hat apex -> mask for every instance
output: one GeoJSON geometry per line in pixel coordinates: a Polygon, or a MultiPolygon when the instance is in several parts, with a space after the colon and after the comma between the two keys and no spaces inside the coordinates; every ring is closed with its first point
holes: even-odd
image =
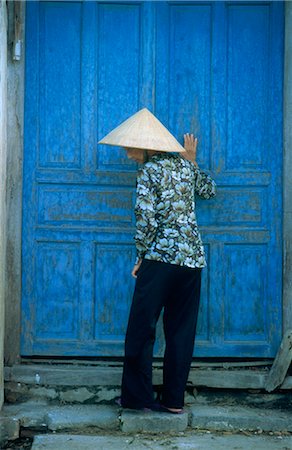
{"type": "Polygon", "coordinates": [[[166,152],[185,152],[185,150],[167,129],[147,108],[143,108],[123,122],[97,143],[102,144],[147,150],[152,150],[166,152]]]}

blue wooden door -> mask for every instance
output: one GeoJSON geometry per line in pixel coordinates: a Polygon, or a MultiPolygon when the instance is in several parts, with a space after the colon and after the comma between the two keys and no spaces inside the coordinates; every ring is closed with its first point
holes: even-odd
{"type": "MultiPolygon", "coordinates": [[[[135,255],[133,243],[136,165],[127,160],[122,149],[97,146],[97,140],[123,120],[144,106],[152,110],[181,141],[185,131],[195,132],[199,139],[198,159],[201,167],[213,175],[218,185],[218,195],[213,201],[197,201],[198,220],[206,246],[208,266],[204,274],[195,356],[266,357],[275,355],[281,336],[281,246],[282,182],[281,178],[282,142],[283,6],[281,2],[78,2],[27,2],[26,39],[25,114],[23,212],[23,281],[21,355],[121,356],[133,284],[130,274],[135,255]]],[[[161,354],[163,341],[159,338],[155,354],[161,354]]]]}

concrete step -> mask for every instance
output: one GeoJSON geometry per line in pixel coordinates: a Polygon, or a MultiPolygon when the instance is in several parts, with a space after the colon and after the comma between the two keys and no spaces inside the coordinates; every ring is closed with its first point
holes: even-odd
{"type": "Polygon", "coordinates": [[[146,435],[122,436],[124,435],[113,436],[63,435],[39,435],[35,436],[31,450],[124,450],[130,448],[134,450],[141,450],[150,449],[154,450],[161,449],[173,450],[177,449],[196,450],[232,450],[236,449],[241,450],[248,450],[252,449],[261,450],[288,450],[292,449],[292,436],[276,436],[258,435],[254,436],[238,435],[227,435],[205,434],[193,432],[181,433],[177,436],[167,435],[160,436],[146,435]]]}
{"type": "Polygon", "coordinates": [[[275,410],[261,409],[242,407],[200,405],[191,407],[190,420],[190,427],[194,429],[205,429],[215,431],[222,431],[253,430],[259,430],[267,432],[272,431],[292,431],[292,412],[275,410]]]}
{"type": "Polygon", "coordinates": [[[61,432],[76,433],[105,431],[110,432],[135,433],[145,432],[149,434],[154,433],[180,432],[191,429],[195,430],[224,431],[235,432],[239,430],[279,431],[287,431],[292,432],[292,412],[272,409],[252,408],[247,407],[206,405],[197,403],[186,409],[186,413],[178,415],[156,412],[142,412],[122,409],[117,406],[103,405],[52,405],[35,402],[28,402],[23,404],[5,405],[0,415],[0,426],[2,421],[6,427],[10,426],[14,433],[14,440],[19,429],[28,428],[36,431],[51,432],[61,432]]]}
{"type": "Polygon", "coordinates": [[[119,411],[117,407],[106,406],[98,405],[100,406],[88,405],[73,405],[71,406],[55,407],[45,414],[44,419],[49,430],[54,431],[65,430],[77,430],[89,428],[97,428],[101,430],[119,430],[119,411]]]}
{"type": "Polygon", "coordinates": [[[179,432],[187,429],[189,420],[190,412],[175,415],[170,413],[150,412],[143,412],[128,410],[121,411],[120,420],[120,428],[122,432],[129,433],[146,432],[150,433],[169,432],[179,432]]]}

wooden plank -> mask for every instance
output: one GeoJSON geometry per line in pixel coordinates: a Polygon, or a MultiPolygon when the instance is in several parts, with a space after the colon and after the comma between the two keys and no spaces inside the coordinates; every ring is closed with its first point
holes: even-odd
{"type": "MultiPolygon", "coordinates": [[[[118,367],[123,365],[123,361],[105,360],[96,361],[86,360],[80,360],[76,359],[68,360],[65,359],[51,360],[39,358],[37,359],[33,358],[33,359],[26,358],[21,361],[22,364],[30,364],[34,365],[38,364],[51,365],[66,365],[83,366],[106,367],[113,366],[118,367]]],[[[235,368],[246,367],[253,368],[251,367],[270,366],[273,364],[274,359],[269,359],[258,360],[228,361],[206,361],[194,360],[191,364],[191,368],[210,368],[208,367],[217,368],[224,368],[228,369],[235,368]]],[[[154,359],[153,366],[155,368],[159,368],[163,366],[163,361],[154,359]]]]}
{"type": "Polygon", "coordinates": [[[276,388],[282,384],[284,380],[292,360],[292,330],[288,330],[285,334],[283,338],[275,359],[267,378],[265,389],[269,392],[273,391],[276,388]]]}
{"type": "Polygon", "coordinates": [[[265,385],[266,373],[262,372],[258,372],[250,370],[241,370],[243,371],[235,370],[230,371],[222,370],[191,370],[188,381],[197,387],[229,388],[240,389],[263,389],[265,385]]]}
{"type": "MultiPolygon", "coordinates": [[[[60,366],[54,365],[20,365],[12,367],[10,371],[6,371],[5,381],[9,381],[33,385],[76,386],[119,386],[121,382],[122,371],[122,367],[72,367],[72,365],[64,365],[60,366]]],[[[248,370],[200,369],[191,369],[188,382],[191,385],[217,388],[254,389],[263,389],[266,381],[267,372],[262,370],[248,370]]],[[[154,368],[153,373],[153,381],[154,385],[162,385],[162,368],[154,368]]]]}
{"type": "MultiPolygon", "coordinates": [[[[16,365],[12,367],[5,367],[4,377],[6,382],[10,381],[20,383],[33,385],[76,386],[119,386],[121,382],[122,369],[122,365],[94,366],[80,367],[69,364],[56,365],[50,364],[35,365],[16,365]]],[[[205,369],[192,368],[189,375],[188,383],[197,387],[204,387],[232,389],[265,389],[269,372],[260,369],[256,370],[247,369],[243,370],[205,369]]],[[[154,368],[153,373],[153,383],[156,385],[162,384],[162,372],[161,368],[154,368]]],[[[279,388],[282,389],[292,389],[292,376],[286,378],[279,388]]]]}
{"type": "Polygon", "coordinates": [[[122,367],[83,367],[61,366],[35,366],[14,366],[11,371],[10,378],[6,381],[12,381],[27,384],[49,385],[60,386],[117,386],[121,384],[122,367]]]}
{"type": "Polygon", "coordinates": [[[219,362],[192,362],[191,367],[193,368],[212,367],[214,368],[219,367],[228,369],[244,367],[249,367],[249,368],[261,366],[268,366],[273,364],[273,360],[271,359],[265,359],[267,360],[251,361],[237,361],[225,362],[227,361],[219,362]]]}
{"type": "MultiPolygon", "coordinates": [[[[5,363],[11,365],[19,362],[21,326],[20,324],[21,312],[21,272],[22,268],[21,264],[22,230],[21,224],[22,220],[22,194],[24,182],[23,177],[23,123],[24,81],[24,76],[26,60],[23,55],[20,61],[9,63],[9,97],[8,101],[9,117],[9,126],[7,129],[7,140],[8,144],[7,161],[7,165],[9,169],[9,176],[7,179],[7,191],[6,195],[7,209],[6,261],[5,290],[5,363]]],[[[19,14],[20,28],[20,34],[25,40],[25,47],[29,39],[26,33],[24,37],[24,30],[26,27],[26,10],[28,6],[28,2],[7,2],[8,14],[12,19],[15,5],[18,3],[20,10],[19,14]]],[[[11,19],[9,22],[9,31],[10,37],[13,32],[13,24],[11,19]]]]}

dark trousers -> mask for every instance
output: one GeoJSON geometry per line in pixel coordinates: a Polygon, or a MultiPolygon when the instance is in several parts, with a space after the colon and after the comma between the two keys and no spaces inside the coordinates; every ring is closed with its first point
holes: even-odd
{"type": "Polygon", "coordinates": [[[143,260],[138,273],[128,324],[125,343],[125,352],[123,372],[121,401],[123,407],[137,408],[151,407],[154,402],[154,396],[152,384],[152,364],[156,325],[161,311],[164,306],[163,320],[165,339],[166,343],[163,366],[163,379],[162,404],[171,408],[181,408],[184,404],[184,393],[189,373],[194,345],[199,304],[201,280],[201,269],[196,269],[155,261],[143,260]]]}

